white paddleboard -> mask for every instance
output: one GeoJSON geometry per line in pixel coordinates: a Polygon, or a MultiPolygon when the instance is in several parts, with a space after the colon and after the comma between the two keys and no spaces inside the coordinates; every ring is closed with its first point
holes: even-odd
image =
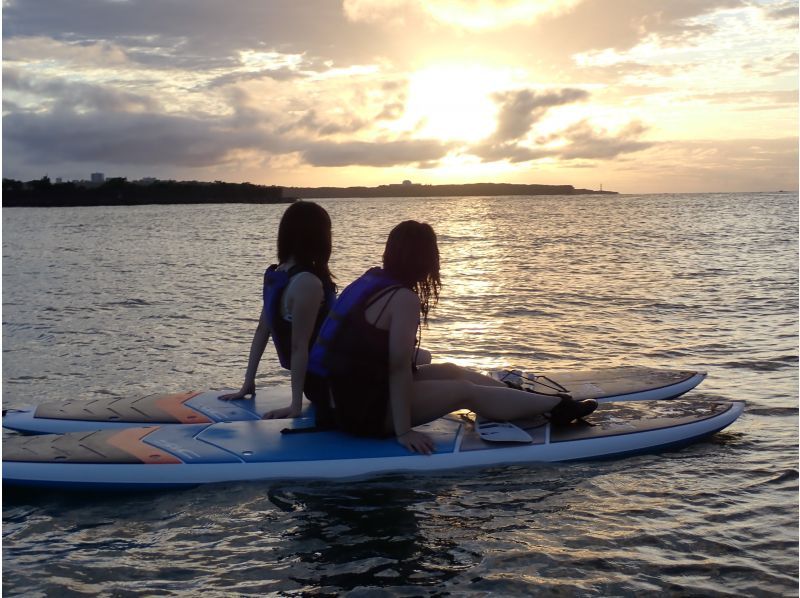
{"type": "MultiPolygon", "coordinates": [[[[79,398],[63,402],[45,402],[37,406],[26,406],[5,410],[3,416],[3,427],[25,433],[59,433],[105,429],[117,429],[147,425],[204,424],[231,421],[257,421],[270,410],[288,405],[291,401],[290,387],[270,387],[259,389],[254,399],[223,401],[218,396],[234,392],[232,389],[163,393],[159,393],[137,398],[105,398],[95,399],[79,398]]],[[[639,367],[623,367],[571,372],[553,372],[544,377],[524,376],[523,385],[537,392],[554,393],[553,382],[565,388],[577,400],[593,398],[600,402],[635,401],[671,399],[680,396],[698,385],[706,376],[705,372],[668,370],[639,367]]],[[[499,380],[506,372],[491,372],[499,380]]]]}

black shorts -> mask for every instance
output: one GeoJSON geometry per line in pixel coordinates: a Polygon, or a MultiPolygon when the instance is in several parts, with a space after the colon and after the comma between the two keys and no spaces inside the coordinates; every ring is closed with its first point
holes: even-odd
{"type": "Polygon", "coordinates": [[[386,437],[391,435],[386,425],[389,402],[389,385],[388,378],[378,378],[370,379],[361,375],[335,376],[329,379],[330,388],[334,403],[337,421],[339,428],[354,435],[372,437],[386,437]]]}

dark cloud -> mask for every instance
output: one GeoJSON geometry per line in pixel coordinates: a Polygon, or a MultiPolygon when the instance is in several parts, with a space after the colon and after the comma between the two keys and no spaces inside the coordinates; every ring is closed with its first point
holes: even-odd
{"type": "Polygon", "coordinates": [[[514,143],[507,144],[487,144],[474,146],[468,152],[481,158],[483,162],[490,162],[507,160],[512,163],[518,163],[536,160],[554,156],[554,151],[543,148],[538,149],[525,146],[518,145],[514,143]]]}
{"type": "Polygon", "coordinates": [[[566,129],[562,134],[563,138],[567,140],[567,145],[559,150],[557,154],[560,158],[568,160],[579,159],[611,159],[623,154],[641,151],[655,144],[651,142],[638,141],[638,138],[646,131],[646,127],[640,122],[632,122],[615,135],[610,134],[605,131],[594,129],[587,121],[581,121],[566,129]]]}
{"type": "Polygon", "coordinates": [[[494,100],[500,104],[496,130],[489,138],[470,149],[470,153],[477,155],[486,161],[508,160],[512,162],[522,162],[539,159],[553,155],[551,151],[546,149],[532,149],[517,143],[530,132],[534,124],[541,120],[550,108],[585,100],[590,96],[586,90],[566,88],[558,90],[539,91],[527,89],[502,92],[494,94],[494,100]]]}
{"type": "Polygon", "coordinates": [[[15,112],[4,116],[4,166],[36,165],[46,169],[62,163],[94,165],[98,164],[196,168],[216,166],[232,162],[240,151],[251,150],[263,156],[298,153],[303,161],[313,166],[388,166],[414,164],[431,167],[453,147],[436,140],[403,140],[334,142],[318,141],[310,137],[285,136],[254,125],[252,120],[260,118],[239,110],[227,117],[151,113],[101,112],[80,113],[70,109],[58,108],[48,112],[15,112]]]}
{"type": "Polygon", "coordinates": [[[470,148],[469,152],[479,157],[485,162],[505,160],[514,163],[526,162],[546,158],[559,158],[565,160],[607,160],[628,153],[637,152],[651,147],[654,143],[637,140],[647,130],[644,125],[636,121],[630,123],[615,135],[594,128],[586,121],[580,121],[559,132],[537,139],[537,146],[533,147],[524,146],[514,142],[504,143],[483,143],[470,148]],[[564,143],[554,146],[547,145],[557,140],[564,143]]]}
{"type": "Polygon", "coordinates": [[[503,143],[515,140],[525,136],[534,124],[543,117],[547,110],[553,107],[587,99],[590,95],[586,91],[578,89],[565,89],[553,91],[537,91],[524,89],[494,94],[494,98],[501,106],[498,116],[498,126],[490,141],[496,143],[503,143]]]}
{"type": "Polygon", "coordinates": [[[711,33],[720,25],[712,22],[700,24],[692,20],[721,10],[748,7],[750,3],[746,0],[614,0],[585,0],[569,11],[555,16],[545,16],[532,24],[511,26],[502,30],[471,33],[470,38],[479,40],[484,48],[493,48],[498,57],[505,55],[511,57],[528,56],[539,72],[551,80],[568,81],[586,81],[579,76],[570,76],[576,69],[573,58],[577,54],[607,49],[624,52],[647,40],[657,40],[661,46],[696,45],[703,35],[711,33]]]}
{"type": "Polygon", "coordinates": [[[243,148],[269,148],[277,144],[267,136],[257,131],[233,128],[227,120],[223,119],[147,113],[79,113],[69,110],[57,110],[47,113],[14,113],[4,117],[4,157],[10,154],[31,164],[56,164],[63,162],[103,163],[125,165],[168,165],[197,167],[213,165],[229,160],[232,150],[243,148]]]}
{"type": "Polygon", "coordinates": [[[493,56],[530,56],[550,64],[568,64],[575,53],[607,48],[625,50],[654,35],[666,42],[684,42],[712,29],[712,25],[689,24],[690,19],[723,9],[749,6],[748,0],[585,0],[572,9],[555,17],[543,17],[531,24],[516,24],[499,30],[469,31],[469,44],[465,45],[464,30],[412,20],[404,26],[389,21],[368,23],[348,20],[340,3],[329,0],[236,0],[235,6],[218,0],[131,0],[9,0],[3,5],[3,36],[8,39],[20,36],[43,36],[67,42],[97,44],[111,42],[123,48],[130,59],[152,68],[173,68],[205,70],[239,66],[241,50],[273,51],[299,55],[322,70],[335,66],[372,63],[378,58],[387,58],[397,66],[408,64],[427,53],[448,52],[456,46],[468,53],[470,46],[493,56]]]}
{"type": "MultiPolygon", "coordinates": [[[[551,108],[587,99],[587,92],[569,87],[568,81],[611,80],[628,75],[653,73],[670,76],[676,68],[692,69],[693,65],[644,65],[632,62],[575,69],[574,54],[609,49],[622,52],[648,39],[662,46],[678,44],[698,46],[698,37],[720,26],[715,19],[699,19],[718,10],[757,6],[747,0],[586,0],[567,12],[499,30],[469,31],[410,19],[405,24],[349,21],[340,2],[329,0],[237,0],[233,4],[215,0],[6,0],[3,5],[4,67],[4,164],[44,165],[60,163],[138,165],[164,170],[170,165],[182,168],[229,167],[247,151],[266,163],[272,155],[298,157],[313,166],[389,166],[406,164],[432,168],[454,147],[434,140],[343,141],[355,134],[364,139],[374,121],[398,119],[405,112],[407,85],[396,73],[442,57],[514,65],[521,59],[544,81],[563,87],[554,91],[516,90],[497,95],[499,110],[496,133],[468,151],[486,161],[507,160],[518,163],[550,157],[573,161],[608,159],[651,147],[641,139],[643,127],[635,123],[614,135],[580,122],[558,133],[559,146],[544,138],[530,147],[520,144],[551,108]],[[244,72],[243,51],[292,55],[291,67],[257,63],[254,72],[244,72]],[[327,78],[312,75],[352,65],[379,65],[379,76],[367,75],[341,89],[345,70],[327,78]],[[88,82],[100,67],[113,82],[88,82]],[[251,80],[261,97],[250,97],[243,91],[251,80]],[[198,105],[207,106],[208,113],[189,112],[198,105]],[[21,70],[27,61],[37,63],[28,71],[21,70]],[[44,74],[62,68],[57,77],[44,74]],[[119,67],[121,76],[107,74],[119,67]]],[[[798,69],[796,48],[751,62],[748,75],[784,75],[798,69]]],[[[747,97],[718,94],[703,101],[741,103],[743,109],[792,105],[796,90],[747,97]]],[[[796,23],[797,2],[758,5],[777,30],[796,23]]]]}
{"type": "Polygon", "coordinates": [[[370,115],[367,108],[360,109],[361,113],[367,112],[366,116],[358,116],[355,111],[338,111],[334,113],[327,113],[323,116],[314,108],[309,109],[298,119],[280,126],[276,131],[281,134],[289,134],[304,131],[314,137],[326,137],[334,135],[353,134],[370,128],[376,121],[385,120],[395,120],[403,115],[405,108],[405,103],[399,102],[390,102],[378,107],[378,112],[370,115]]]}
{"type": "Polygon", "coordinates": [[[747,0],[671,0],[667,2],[660,0],[587,0],[571,13],[557,17],[551,23],[542,23],[542,27],[548,25],[558,31],[561,26],[562,34],[571,30],[580,32],[584,39],[578,41],[565,38],[565,43],[570,45],[578,43],[583,50],[610,48],[625,50],[654,35],[666,42],[681,43],[714,30],[709,26],[688,23],[691,19],[726,9],[740,8],[750,6],[747,0]]]}
{"type": "Polygon", "coordinates": [[[333,142],[314,142],[301,152],[304,161],[313,166],[329,167],[352,166],[356,165],[361,166],[388,167],[397,165],[418,164],[428,167],[445,156],[453,146],[436,140],[403,140],[380,142],[367,142],[357,141],[337,143],[333,142]]]}
{"type": "Polygon", "coordinates": [[[47,104],[57,104],[63,108],[94,110],[106,112],[147,111],[155,111],[159,106],[158,102],[149,96],[120,90],[108,86],[67,80],[53,77],[45,79],[25,76],[20,70],[6,67],[3,71],[3,86],[5,90],[21,92],[38,97],[47,104]]]}
{"type": "Polygon", "coordinates": [[[385,44],[385,35],[375,28],[348,21],[339,3],[326,0],[309,0],[302,2],[294,0],[236,0],[234,5],[216,0],[135,0],[119,1],[97,0],[11,0],[3,5],[3,37],[10,38],[21,36],[43,36],[71,43],[94,43],[109,40],[125,48],[130,59],[153,68],[211,69],[239,65],[239,52],[245,50],[275,51],[292,54],[305,54],[308,61],[332,60],[339,65],[350,65],[380,53],[385,44]]]}
{"type": "Polygon", "coordinates": [[[797,21],[799,9],[797,2],[791,1],[793,2],[787,2],[777,5],[767,6],[762,9],[766,17],[775,20],[786,20],[797,21]]]}
{"type": "Polygon", "coordinates": [[[304,130],[316,135],[327,136],[347,133],[351,134],[360,131],[372,123],[364,119],[359,118],[352,114],[340,117],[336,120],[320,117],[316,110],[312,109],[306,112],[302,117],[295,122],[279,127],[278,132],[283,134],[293,132],[299,130],[304,130]]]}

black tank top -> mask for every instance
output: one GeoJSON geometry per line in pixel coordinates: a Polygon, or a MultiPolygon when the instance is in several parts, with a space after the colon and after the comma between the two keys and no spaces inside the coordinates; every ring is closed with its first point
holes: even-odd
{"type": "Polygon", "coordinates": [[[374,382],[378,380],[388,380],[389,362],[389,331],[381,329],[366,320],[366,310],[376,302],[387,295],[391,294],[374,321],[379,321],[394,294],[403,287],[393,286],[382,290],[372,298],[356,313],[352,314],[349,329],[343,337],[341,346],[337,349],[345,356],[348,372],[343,372],[336,377],[344,377],[352,375],[367,376],[374,382]]]}

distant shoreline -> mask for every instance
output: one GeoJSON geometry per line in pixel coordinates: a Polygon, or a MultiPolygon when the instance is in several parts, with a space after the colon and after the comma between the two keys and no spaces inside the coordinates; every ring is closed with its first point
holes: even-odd
{"type": "Polygon", "coordinates": [[[234,203],[257,204],[290,203],[295,200],[284,198],[282,187],[239,183],[184,181],[167,181],[129,182],[123,178],[112,178],[98,184],[69,182],[52,184],[48,177],[39,180],[24,182],[3,178],[2,207],[67,207],[200,204],[234,203]]]}
{"type": "Polygon", "coordinates": [[[283,187],[285,196],[300,199],[347,198],[410,197],[494,196],[533,195],[619,195],[616,191],[593,190],[576,188],[570,185],[513,184],[503,183],[475,183],[468,184],[431,185],[415,184],[393,184],[374,187],[355,186],[351,187],[283,187]]]}
{"type": "Polygon", "coordinates": [[[382,198],[480,196],[486,197],[505,196],[576,195],[619,195],[614,191],[582,189],[567,185],[488,183],[433,185],[413,184],[409,182],[371,187],[360,186],[348,187],[288,187],[257,185],[242,183],[155,180],[130,182],[123,178],[112,178],[96,184],[85,182],[52,183],[47,176],[42,179],[24,182],[11,179],[3,179],[2,207],[64,207],[242,203],[252,204],[290,203],[296,200],[334,198],[382,198]]]}

